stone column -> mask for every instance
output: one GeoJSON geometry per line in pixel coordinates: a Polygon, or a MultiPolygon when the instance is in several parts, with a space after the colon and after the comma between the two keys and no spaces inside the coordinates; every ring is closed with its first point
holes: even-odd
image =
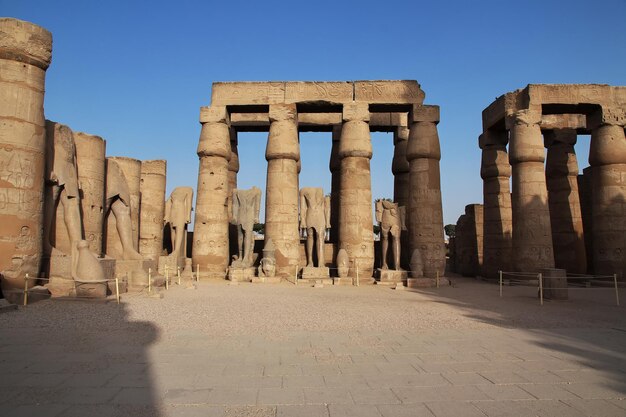
{"type": "Polygon", "coordinates": [[[592,127],[589,161],[592,168],[592,188],[593,260],[594,274],[611,275],[617,273],[620,280],[626,280],[625,262],[626,242],[626,142],[624,130],[626,116],[622,110],[603,108],[601,112],[593,116],[588,124],[592,127]]]}
{"type": "Polygon", "coordinates": [[[298,131],[297,113],[295,104],[278,104],[270,106],[269,116],[271,121],[265,157],[268,162],[266,189],[265,230],[265,239],[271,238],[275,246],[277,273],[293,276],[296,266],[299,262],[299,244],[298,203],[299,197],[298,162],[300,158],[298,131]]]}
{"type": "Polygon", "coordinates": [[[157,261],[163,250],[163,223],[165,208],[166,176],[166,160],[147,160],[141,162],[141,196],[140,219],[139,246],[139,252],[145,258],[157,261]]]}
{"type": "Polygon", "coordinates": [[[554,262],[550,216],[547,196],[546,177],[544,167],[545,152],[544,143],[539,124],[541,117],[541,113],[530,110],[521,110],[507,118],[507,126],[510,130],[510,161],[512,168],[512,219],[513,223],[512,260],[512,268],[516,271],[535,272],[542,268],[554,268],[554,262]]]}
{"type": "Polygon", "coordinates": [[[546,178],[554,254],[555,266],[570,273],[585,274],[587,269],[582,218],[577,179],[579,171],[574,146],[577,139],[576,129],[559,129],[547,132],[544,136],[548,149],[546,163],[546,178]]]}
{"type": "Polygon", "coordinates": [[[231,157],[231,140],[229,115],[225,106],[213,106],[201,108],[200,120],[202,127],[197,153],[200,159],[192,253],[192,260],[194,267],[199,264],[202,272],[209,273],[211,277],[223,277],[229,262],[229,244],[228,240],[229,226],[228,200],[229,196],[229,161],[231,157]]]}
{"type": "Polygon", "coordinates": [[[101,137],[75,131],[74,136],[76,148],[78,175],[82,192],[81,204],[84,235],[89,244],[89,250],[100,256],[103,254],[102,239],[104,220],[105,167],[106,142],[101,137]]]}
{"type": "Polygon", "coordinates": [[[331,227],[330,232],[330,242],[337,245],[339,238],[339,201],[341,178],[341,169],[339,154],[339,147],[340,143],[342,126],[338,125],[333,127],[332,136],[332,145],[329,166],[331,174],[331,204],[330,223],[331,227]]]}
{"type": "MultiPolygon", "coordinates": [[[[232,218],[232,193],[237,187],[237,175],[240,168],[238,153],[238,141],[237,132],[231,127],[230,132],[231,138],[230,142],[231,148],[231,157],[229,161],[228,170],[228,217],[230,222],[232,218]]],[[[237,225],[229,224],[229,255],[236,254],[238,250],[237,231],[237,225]]]]}
{"type": "MultiPolygon", "coordinates": [[[[397,126],[394,132],[394,154],[392,164],[392,172],[394,175],[394,201],[400,206],[404,206],[407,210],[409,199],[409,176],[410,170],[408,161],[406,157],[406,151],[408,143],[409,129],[404,126],[397,126]]],[[[408,231],[401,231],[401,264],[403,268],[408,268],[410,258],[409,235],[408,231]]]]}
{"type": "Polygon", "coordinates": [[[411,253],[416,249],[420,250],[423,262],[424,277],[434,278],[438,272],[441,277],[445,270],[445,250],[439,163],[441,156],[437,125],[439,121],[439,107],[428,105],[414,105],[409,115],[410,130],[407,148],[407,157],[410,169],[409,176],[409,201],[407,211],[407,221],[409,232],[409,244],[411,253]]]}
{"type": "Polygon", "coordinates": [[[339,249],[345,249],[350,260],[349,276],[356,276],[355,262],[358,262],[359,278],[362,283],[373,282],[374,250],[370,162],[372,155],[372,148],[369,124],[369,107],[367,103],[353,103],[344,104],[343,111],[343,124],[339,149],[340,165],[341,169],[339,222],[339,249]]]}
{"type": "Polygon", "coordinates": [[[506,130],[496,132],[487,131],[480,136],[479,143],[482,150],[481,175],[483,182],[483,202],[484,210],[483,233],[483,260],[482,275],[488,278],[498,278],[498,270],[511,271],[512,229],[512,215],[510,183],[511,168],[506,148],[508,137],[506,130]]]}
{"type": "MultiPolygon", "coordinates": [[[[47,30],[28,22],[9,18],[0,18],[0,237],[0,269],[3,273],[2,288],[6,290],[24,289],[24,275],[38,276],[42,253],[44,177],[45,123],[43,104],[44,96],[45,72],[51,62],[52,36],[47,30]]],[[[36,284],[33,279],[29,284],[36,284]]]]}
{"type": "MultiPolygon", "coordinates": [[[[132,229],[132,239],[134,249],[138,251],[139,235],[139,216],[141,197],[140,187],[141,179],[141,161],[136,159],[125,157],[107,157],[107,161],[112,159],[116,162],[125,178],[127,183],[130,197],[130,213],[132,229]]],[[[110,212],[107,221],[107,232],[105,246],[106,244],[105,253],[109,256],[118,259],[123,259],[123,249],[117,229],[115,216],[110,212]]]]}

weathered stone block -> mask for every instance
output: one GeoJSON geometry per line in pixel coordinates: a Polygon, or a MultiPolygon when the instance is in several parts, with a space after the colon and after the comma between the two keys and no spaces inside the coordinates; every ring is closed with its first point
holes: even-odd
{"type": "Polygon", "coordinates": [[[219,82],[213,84],[211,101],[212,105],[254,104],[268,104],[283,103],[285,100],[285,82],[219,82]]]}
{"type": "Polygon", "coordinates": [[[250,282],[255,276],[255,267],[247,267],[243,268],[235,267],[230,266],[228,270],[228,280],[232,281],[243,282],[250,282]]]}
{"type": "Polygon", "coordinates": [[[408,120],[409,123],[426,122],[433,122],[438,123],[440,120],[440,111],[439,106],[433,105],[414,105],[409,113],[408,120]]]}
{"type": "Polygon", "coordinates": [[[307,279],[328,278],[329,276],[329,267],[303,267],[301,271],[301,279],[307,279]]]}
{"type": "Polygon", "coordinates": [[[225,106],[221,106],[211,105],[213,106],[200,107],[200,123],[229,123],[229,117],[228,112],[225,106]]]}
{"type": "Polygon", "coordinates": [[[350,82],[285,82],[285,102],[289,103],[319,101],[325,101],[333,103],[344,103],[353,101],[353,84],[350,82]]]}
{"type": "Polygon", "coordinates": [[[396,103],[421,104],[425,98],[425,94],[421,89],[419,84],[414,80],[391,81],[383,80],[364,80],[364,81],[354,81],[354,91],[355,101],[360,101],[372,103],[396,103]]]}
{"type": "Polygon", "coordinates": [[[359,103],[353,102],[351,103],[347,103],[343,105],[343,111],[342,115],[343,121],[369,121],[370,119],[369,105],[366,103],[359,103]]]}
{"type": "Polygon", "coordinates": [[[376,269],[379,282],[391,282],[395,283],[405,281],[408,279],[408,272],[406,271],[391,270],[385,269],[376,269]]]}

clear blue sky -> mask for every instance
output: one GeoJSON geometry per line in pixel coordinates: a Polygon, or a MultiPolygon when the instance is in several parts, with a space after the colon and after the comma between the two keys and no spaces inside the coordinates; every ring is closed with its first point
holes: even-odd
{"type": "MultiPolygon", "coordinates": [[[[54,33],[53,62],[47,74],[46,118],[67,124],[73,129],[100,135],[106,139],[108,156],[124,155],[141,159],[168,159],[168,194],[175,186],[190,185],[196,187],[198,163],[196,148],[200,131],[199,106],[209,105],[211,86],[214,81],[416,79],[426,93],[425,103],[441,105],[439,131],[442,147],[441,175],[445,223],[454,223],[467,203],[481,203],[480,154],[476,139],[481,131],[481,111],[499,95],[533,83],[603,83],[626,86],[626,1],[416,1],[236,1],[176,1],[0,0],[0,15],[33,21],[54,33]]],[[[328,165],[330,134],[301,134],[302,167],[301,185],[330,188],[328,165]]],[[[265,186],[265,135],[246,133],[240,137],[240,187],[265,186]]],[[[393,148],[390,134],[373,134],[372,197],[392,197],[393,181],[390,167],[393,148]]],[[[581,168],[587,166],[588,138],[580,138],[577,148],[581,168]]]]}

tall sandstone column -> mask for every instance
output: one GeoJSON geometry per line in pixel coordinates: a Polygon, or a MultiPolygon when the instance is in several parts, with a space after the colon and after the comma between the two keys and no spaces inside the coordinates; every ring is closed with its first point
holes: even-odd
{"type": "Polygon", "coordinates": [[[369,123],[370,114],[368,103],[346,103],[343,108],[343,122],[339,151],[341,176],[340,191],[339,228],[339,249],[346,249],[350,262],[349,276],[355,276],[357,263],[361,283],[373,282],[374,252],[371,184],[370,161],[372,157],[372,148],[369,123]]]}
{"type": "MultiPolygon", "coordinates": [[[[231,148],[231,156],[228,167],[228,214],[229,222],[232,220],[232,193],[237,187],[237,175],[240,168],[238,153],[238,138],[237,133],[232,126],[230,130],[231,138],[230,142],[231,148]]],[[[238,236],[237,225],[229,223],[229,250],[229,254],[235,254],[238,250],[238,242],[237,240],[238,236]]]]}
{"type": "Polygon", "coordinates": [[[82,192],[81,203],[84,237],[88,241],[90,251],[100,256],[102,255],[102,244],[104,220],[105,164],[106,142],[101,137],[75,131],[74,136],[76,148],[78,175],[82,192]]]}
{"type": "Polygon", "coordinates": [[[292,104],[277,104],[270,106],[269,116],[271,121],[265,157],[268,162],[266,186],[265,231],[266,239],[271,237],[276,249],[277,273],[292,275],[295,271],[295,267],[299,262],[299,239],[298,208],[299,194],[298,163],[300,156],[296,105],[292,104]]]}
{"type": "Polygon", "coordinates": [[[587,266],[581,210],[578,187],[577,177],[579,170],[574,148],[577,138],[576,129],[557,129],[545,133],[545,139],[548,149],[546,164],[546,177],[554,253],[555,268],[564,269],[569,273],[586,274],[587,266]]]}
{"type": "Polygon", "coordinates": [[[507,126],[510,130],[510,161],[512,168],[512,211],[513,217],[512,268],[517,271],[536,272],[543,268],[554,268],[554,260],[550,219],[547,195],[546,178],[544,167],[544,143],[539,124],[542,114],[533,110],[521,110],[507,118],[507,126]]]}
{"type": "Polygon", "coordinates": [[[329,167],[331,174],[331,198],[330,223],[331,227],[330,232],[330,242],[337,244],[339,239],[339,200],[341,181],[341,167],[339,155],[339,150],[342,126],[338,125],[333,127],[332,136],[332,142],[331,153],[329,163],[329,167]]]}
{"type": "MultiPolygon", "coordinates": [[[[139,235],[139,215],[141,196],[140,190],[141,170],[141,161],[136,159],[125,157],[108,157],[107,160],[114,160],[118,165],[126,180],[128,186],[130,198],[130,212],[132,231],[132,241],[134,249],[138,251],[139,235]]],[[[112,213],[108,215],[107,225],[106,248],[106,254],[111,257],[118,259],[123,259],[123,253],[121,241],[117,230],[115,217],[112,213]]]]}
{"type": "Polygon", "coordinates": [[[592,201],[593,248],[594,274],[610,275],[617,274],[622,281],[626,280],[626,257],[626,140],[624,130],[626,116],[622,110],[603,108],[601,114],[596,114],[590,124],[593,126],[589,158],[589,162],[592,168],[592,182],[593,186],[592,201]]]}
{"type": "Polygon", "coordinates": [[[140,218],[139,245],[139,253],[145,258],[155,260],[161,255],[163,247],[163,223],[165,208],[166,176],[166,160],[147,160],[141,162],[141,178],[140,187],[141,195],[140,218]]]}
{"type": "MultiPolygon", "coordinates": [[[[392,162],[392,172],[394,176],[394,201],[400,206],[404,206],[406,211],[408,207],[410,188],[409,189],[410,173],[410,167],[406,155],[409,133],[408,127],[398,126],[394,132],[394,154],[392,162]]],[[[401,231],[401,266],[408,267],[410,258],[409,235],[408,231],[401,231]]]]}
{"type": "MultiPolygon", "coordinates": [[[[24,288],[24,275],[38,276],[42,252],[44,178],[45,122],[43,104],[44,100],[45,72],[51,62],[52,38],[50,32],[29,22],[3,17],[0,21],[0,237],[0,269],[3,273],[2,288],[8,290],[24,288]]],[[[33,279],[28,285],[36,284],[33,279]]]]}
{"type": "Polygon", "coordinates": [[[479,142],[482,150],[481,175],[483,182],[483,203],[484,209],[483,232],[483,260],[482,275],[489,278],[497,278],[499,270],[504,271],[511,271],[512,229],[512,215],[510,185],[511,168],[506,148],[508,136],[505,130],[500,132],[486,132],[481,135],[479,142]]]}
{"type": "Polygon", "coordinates": [[[225,106],[213,106],[201,108],[200,120],[202,126],[197,153],[199,157],[199,169],[192,255],[192,260],[194,267],[199,264],[201,268],[201,274],[207,271],[210,277],[223,277],[229,262],[229,216],[228,212],[229,184],[229,161],[231,157],[231,139],[229,115],[225,106]]]}
{"type": "Polygon", "coordinates": [[[440,185],[440,170],[439,163],[441,156],[437,125],[439,121],[439,107],[428,105],[414,105],[409,115],[410,130],[406,154],[410,166],[409,181],[410,192],[407,213],[410,253],[419,248],[423,261],[423,271],[425,277],[434,278],[437,273],[442,276],[445,270],[445,252],[441,190],[440,185]]]}

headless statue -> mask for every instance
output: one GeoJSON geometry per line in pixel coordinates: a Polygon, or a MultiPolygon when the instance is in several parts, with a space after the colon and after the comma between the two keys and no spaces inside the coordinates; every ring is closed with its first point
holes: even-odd
{"type": "Polygon", "coordinates": [[[105,213],[112,212],[115,217],[117,230],[123,250],[122,260],[142,260],[143,258],[134,247],[132,235],[132,226],[130,201],[130,193],[126,179],[122,171],[115,160],[107,159],[107,175],[106,190],[105,213]]]}
{"type": "Polygon", "coordinates": [[[406,230],[405,223],[405,206],[399,207],[398,204],[387,200],[378,200],[376,203],[376,220],[380,223],[380,228],[382,252],[382,269],[390,269],[387,262],[389,241],[390,239],[392,244],[393,264],[395,270],[401,270],[400,264],[401,248],[401,231],[406,230]]]}
{"type": "Polygon", "coordinates": [[[324,252],[324,244],[326,229],[330,227],[330,198],[324,196],[322,188],[307,187],[300,190],[300,229],[306,229],[307,233],[306,247],[307,263],[307,267],[314,267],[313,248],[315,243],[317,258],[317,267],[322,267],[325,265],[324,252]]]}
{"type": "Polygon", "coordinates": [[[55,255],[59,252],[53,245],[53,234],[57,208],[60,204],[63,209],[63,219],[68,235],[70,246],[71,265],[70,272],[73,279],[77,279],[78,248],[77,244],[82,238],[82,227],[80,205],[79,185],[76,160],[76,150],[72,131],[66,126],[46,120],[46,181],[49,188],[50,197],[46,205],[45,216],[46,233],[44,239],[44,249],[46,254],[55,255]]]}
{"type": "Polygon", "coordinates": [[[182,258],[186,256],[185,249],[185,243],[186,227],[191,221],[191,217],[193,194],[193,189],[190,187],[177,187],[172,192],[166,203],[164,222],[170,225],[171,235],[172,256],[182,258]]]}
{"type": "Polygon", "coordinates": [[[235,256],[232,265],[236,267],[251,267],[254,260],[252,256],[254,245],[254,233],[253,228],[255,223],[259,221],[259,216],[261,196],[261,190],[256,187],[246,190],[233,190],[232,201],[232,213],[233,217],[232,222],[237,226],[238,236],[238,256],[235,256]]]}

